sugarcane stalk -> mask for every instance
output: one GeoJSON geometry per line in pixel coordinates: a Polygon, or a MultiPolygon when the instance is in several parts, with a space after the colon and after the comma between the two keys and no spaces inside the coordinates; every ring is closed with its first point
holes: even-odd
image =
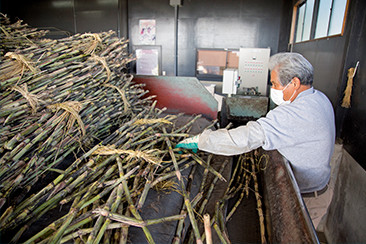
{"type": "MultiPolygon", "coordinates": [[[[205,198],[201,204],[201,205],[198,211],[198,214],[201,215],[204,213],[207,204],[210,199],[219,177],[216,175],[214,179],[213,179],[207,192],[205,198]]],[[[221,166],[219,172],[220,175],[224,170],[228,162],[226,159],[221,166]]],[[[192,243],[193,241],[193,235],[191,232],[188,243],[192,243]]],[[[201,187],[203,190],[203,183],[201,183],[201,187]]],[[[207,169],[206,167],[205,169],[207,169]]]]}
{"type": "MultiPolygon", "coordinates": [[[[217,182],[219,178],[220,177],[216,176],[211,183],[206,195],[205,199],[201,205],[201,206],[198,212],[201,216],[202,215],[204,211],[209,200],[210,199],[217,182]]],[[[219,171],[220,175],[224,170],[228,162],[226,159],[221,166],[220,170],[219,171]]]]}
{"type": "Polygon", "coordinates": [[[261,243],[267,243],[265,235],[264,215],[263,213],[261,199],[259,192],[258,182],[256,174],[254,158],[253,159],[253,155],[250,160],[251,160],[252,166],[252,176],[254,181],[255,195],[257,202],[257,209],[259,217],[260,226],[261,238],[261,243]]]}
{"type": "Polygon", "coordinates": [[[210,215],[208,214],[204,214],[204,225],[206,240],[206,244],[211,244],[213,243],[212,240],[211,226],[210,221],[210,215]]]}
{"type": "Polygon", "coordinates": [[[151,165],[148,166],[148,171],[150,171],[142,193],[140,196],[137,206],[137,210],[141,209],[142,208],[144,204],[148,193],[151,188],[151,183],[153,179],[153,176],[154,172],[151,165]]]}
{"type": "Polygon", "coordinates": [[[194,160],[202,166],[207,168],[210,172],[216,176],[221,180],[225,182],[226,182],[226,179],[219,173],[205,162],[195,154],[193,154],[191,155],[194,160]]]}
{"type": "MultiPolygon", "coordinates": [[[[126,180],[124,179],[122,182],[127,201],[129,205],[129,209],[134,216],[139,220],[143,220],[142,219],[140,215],[135,208],[134,205],[126,180]]],[[[148,227],[142,227],[142,229],[146,237],[147,241],[151,244],[155,243],[152,237],[150,231],[146,228],[148,227]]],[[[117,162],[119,170],[120,177],[122,178],[124,175],[124,173],[122,167],[122,161],[119,156],[118,158],[117,156],[117,162]]]]}
{"type": "MultiPolygon", "coordinates": [[[[121,235],[119,241],[120,244],[126,244],[127,242],[128,235],[129,225],[124,225],[121,229],[121,235]]],[[[129,209],[127,208],[125,213],[124,216],[126,217],[130,217],[131,215],[131,213],[129,209]]]]}
{"type": "MultiPolygon", "coordinates": [[[[24,243],[28,243],[26,244],[32,243],[43,236],[44,236],[48,233],[56,230],[65,220],[68,216],[69,215],[64,215],[64,216],[50,224],[45,228],[29,239],[24,243]]],[[[67,234],[84,225],[89,222],[91,222],[94,218],[92,212],[88,212],[81,216],[77,219],[78,220],[73,221],[77,223],[72,223],[72,225],[66,229],[65,234],[67,234]]]]}
{"type": "MultiPolygon", "coordinates": [[[[101,228],[104,221],[105,221],[105,217],[101,215],[100,215],[97,220],[94,226],[93,230],[89,235],[87,241],[87,243],[93,243],[95,240],[96,236],[101,228]]],[[[108,210],[107,211],[111,208],[112,204],[115,199],[117,188],[115,188],[110,195],[107,201],[107,203],[105,207],[104,206],[104,210],[108,210]]]]}
{"type": "Polygon", "coordinates": [[[175,133],[180,133],[180,132],[185,130],[192,125],[195,121],[201,117],[202,117],[201,113],[200,115],[195,116],[193,119],[180,128],[177,129],[172,132],[175,133]]]}
{"type": "Polygon", "coordinates": [[[174,221],[180,220],[185,218],[187,216],[184,214],[176,215],[167,217],[163,217],[158,219],[145,220],[141,220],[117,214],[110,211],[105,210],[101,209],[97,209],[93,211],[93,213],[106,217],[109,219],[117,221],[124,224],[141,228],[146,226],[158,224],[165,222],[174,221]]]}
{"type": "MultiPolygon", "coordinates": [[[[51,170],[54,166],[59,164],[61,162],[70,154],[75,151],[78,147],[75,145],[71,147],[66,151],[61,155],[63,156],[58,157],[57,160],[54,160],[53,163],[48,164],[41,172],[40,174],[42,175],[46,173],[47,171],[51,170]]],[[[36,172],[32,173],[34,174],[28,174],[27,180],[24,181],[23,185],[25,185],[30,181],[35,178],[38,177],[38,173],[36,172]]],[[[40,164],[44,162],[41,160],[38,161],[39,165],[40,164]]],[[[47,162],[48,160],[48,158],[43,161],[47,162]]],[[[63,174],[64,174],[64,172],[60,173],[63,174]]],[[[25,171],[24,173],[26,173],[25,171]]]]}
{"type": "MultiPolygon", "coordinates": [[[[170,155],[172,159],[177,177],[179,182],[180,182],[183,194],[184,200],[184,202],[186,206],[192,227],[193,228],[196,239],[196,243],[202,243],[202,242],[198,228],[198,227],[193,211],[189,197],[186,192],[184,182],[181,175],[176,159],[175,155],[173,151],[171,143],[168,137],[166,137],[166,143],[168,147],[170,155]]],[[[162,129],[164,133],[168,133],[164,127],[162,129]]]]}
{"type": "MultiPolygon", "coordinates": [[[[31,220],[28,224],[31,225],[38,220],[39,220],[39,218],[45,214],[45,213],[54,208],[54,206],[50,205],[49,205],[41,211],[39,215],[37,215],[33,218],[31,220]]],[[[29,226],[28,225],[24,225],[16,234],[12,239],[12,241],[10,242],[17,243],[19,239],[25,230],[28,229],[29,226]]]]}
{"type": "Polygon", "coordinates": [[[237,200],[235,204],[227,215],[226,217],[226,221],[229,221],[230,220],[232,216],[235,212],[242,201],[245,195],[245,193],[246,189],[242,187],[240,193],[239,199],[237,200]]]}
{"type": "MultiPolygon", "coordinates": [[[[87,235],[91,233],[93,229],[94,228],[89,228],[85,229],[82,229],[78,230],[75,232],[66,236],[61,239],[60,243],[67,243],[71,240],[83,235],[87,235]]],[[[125,225],[121,223],[111,223],[113,224],[109,224],[106,228],[107,230],[111,230],[119,228],[120,228],[125,225]]]]}
{"type": "Polygon", "coordinates": [[[216,223],[214,223],[213,226],[215,230],[217,235],[219,238],[221,242],[221,243],[225,244],[229,244],[229,241],[228,243],[220,229],[216,223]]]}
{"type": "MultiPolygon", "coordinates": [[[[114,212],[115,212],[121,202],[122,198],[123,190],[123,185],[121,184],[119,184],[117,190],[117,196],[116,201],[112,204],[111,211],[114,212]]],[[[107,229],[107,228],[111,221],[109,217],[104,223],[97,236],[94,242],[92,243],[96,244],[99,243],[104,234],[107,229]]]]}
{"type": "MultiPolygon", "coordinates": [[[[172,178],[172,177],[176,176],[176,173],[174,172],[169,172],[157,178],[151,183],[151,187],[153,187],[159,183],[168,179],[172,178]]],[[[194,165],[194,161],[190,161],[181,168],[180,169],[181,172],[187,169],[193,165],[194,165]]],[[[187,158],[185,159],[184,159],[179,163],[183,163],[188,160],[187,158]]]]}
{"type": "MultiPolygon", "coordinates": [[[[88,206],[93,203],[97,200],[101,199],[104,196],[109,192],[112,190],[123,181],[124,181],[132,175],[139,167],[140,166],[136,166],[135,168],[130,171],[122,177],[119,178],[114,184],[110,186],[102,192],[88,201],[86,201],[82,206],[81,204],[80,209],[82,209],[88,206]]],[[[114,171],[114,168],[113,169],[114,171]]]]}
{"type": "Polygon", "coordinates": [[[13,207],[11,206],[7,208],[4,212],[0,219],[0,226],[2,226],[3,225],[5,220],[11,215],[13,211],[13,207]]]}
{"type": "MultiPolygon", "coordinates": [[[[177,226],[174,239],[173,239],[172,243],[176,244],[181,243],[182,234],[184,225],[184,219],[182,219],[178,222],[177,226]]],[[[195,172],[196,168],[196,163],[192,168],[188,178],[187,186],[186,191],[187,189],[187,194],[190,194],[190,191],[193,180],[193,176],[195,172]]],[[[202,197],[202,192],[198,192],[200,193],[194,198],[194,201],[192,201],[192,208],[195,208],[196,204],[199,202],[202,197]]],[[[186,214],[187,214],[187,211],[185,203],[184,203],[180,213],[181,215],[186,214]]],[[[193,234],[192,237],[193,239],[193,234]]]]}
{"type": "Polygon", "coordinates": [[[69,192],[87,177],[88,173],[86,170],[85,172],[78,176],[73,182],[69,184],[68,188],[65,189],[58,193],[53,197],[35,209],[34,209],[30,214],[29,209],[22,210],[24,211],[21,213],[5,226],[5,228],[11,228],[19,223],[21,223],[26,221],[36,216],[45,209],[49,206],[54,206],[55,202],[56,203],[69,192]]]}
{"type": "Polygon", "coordinates": [[[66,229],[70,224],[76,216],[78,212],[77,205],[79,202],[81,197],[79,196],[77,197],[76,197],[74,201],[68,214],[68,216],[64,222],[61,226],[53,236],[50,241],[50,243],[58,243],[62,237],[66,229]]]}
{"type": "MultiPolygon", "coordinates": [[[[208,174],[209,170],[205,167],[202,179],[201,185],[199,191],[201,192],[203,191],[205,187],[208,174]]],[[[209,154],[207,161],[207,164],[209,167],[213,156],[213,154],[209,154]]]]}

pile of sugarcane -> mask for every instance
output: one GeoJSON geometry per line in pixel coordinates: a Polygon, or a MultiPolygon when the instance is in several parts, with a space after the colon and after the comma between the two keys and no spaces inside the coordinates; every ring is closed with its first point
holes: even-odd
{"type": "Polygon", "coordinates": [[[251,189],[255,195],[257,206],[257,210],[259,219],[259,223],[260,235],[261,243],[267,243],[266,236],[264,214],[262,206],[262,201],[259,188],[257,175],[263,170],[265,170],[267,164],[269,159],[267,154],[259,154],[258,150],[254,150],[254,151],[243,154],[239,156],[238,161],[234,170],[232,176],[231,180],[226,190],[223,198],[218,202],[215,215],[220,217],[215,221],[221,224],[221,228],[224,229],[225,223],[231,219],[237,208],[243,200],[246,195],[247,199],[249,195],[250,185],[255,189],[251,189]],[[223,214],[223,208],[226,202],[230,199],[236,197],[234,196],[239,196],[237,201],[227,214],[225,217],[223,214]]]}
{"type": "MultiPolygon", "coordinates": [[[[241,177],[232,177],[240,181],[231,181],[224,197],[219,201],[212,219],[205,215],[207,204],[218,180],[225,180],[221,175],[226,163],[217,171],[209,164],[213,155],[197,154],[174,148],[175,143],[188,136],[190,127],[199,116],[182,127],[176,128],[172,122],[177,117],[172,115],[162,117],[163,110],[156,109],[150,97],[144,98],[147,92],[131,82],[132,77],[125,73],[126,64],[133,60],[127,51],[127,41],[119,39],[111,32],[80,34],[58,40],[41,40],[26,46],[21,46],[1,57],[0,70],[0,179],[0,234],[15,233],[12,242],[23,241],[27,243],[63,243],[72,241],[94,243],[126,243],[129,239],[129,226],[141,227],[148,243],[154,243],[154,237],[149,230],[149,226],[167,221],[177,221],[177,227],[174,239],[166,242],[180,243],[184,241],[202,243],[212,225],[222,243],[230,243],[225,227],[235,208],[225,217],[222,210],[226,201],[237,194],[241,194],[240,202],[244,195],[243,188],[248,193],[248,185],[258,171],[257,165],[260,160],[253,158],[252,168],[241,166],[234,171],[241,177]],[[182,195],[184,204],[175,216],[164,216],[160,219],[143,219],[140,214],[149,192],[163,188],[173,189],[182,195]],[[45,215],[51,215],[55,209],[67,210],[64,216],[55,220],[48,226],[27,240],[22,236],[45,215]],[[205,172],[198,194],[192,197],[190,192],[192,178],[197,167],[205,167],[205,172]],[[50,183],[39,191],[32,191],[32,187],[51,170],[59,175],[50,183]],[[78,155],[65,170],[55,168],[68,157],[78,155]],[[188,181],[182,176],[182,172],[191,169],[188,181]],[[188,230],[184,223],[188,218],[190,225],[188,230]],[[207,179],[209,174],[214,176],[210,183],[207,179]],[[204,218],[207,226],[204,231],[204,218]]],[[[256,188],[256,195],[260,212],[260,199],[256,188]]]]}
{"type": "MultiPolygon", "coordinates": [[[[196,155],[192,159],[191,155],[175,153],[180,149],[173,149],[172,145],[178,140],[187,136],[186,132],[195,119],[181,128],[172,128],[171,121],[176,116],[169,116],[162,118],[155,118],[159,113],[152,109],[148,113],[142,112],[106,138],[101,145],[96,146],[77,159],[49,185],[16,206],[8,208],[0,218],[1,230],[9,230],[22,226],[14,237],[15,242],[29,226],[53,208],[72,203],[69,212],[61,218],[56,220],[51,224],[26,242],[62,243],[79,238],[84,241],[98,243],[115,238],[116,242],[127,241],[128,226],[133,225],[142,228],[149,243],[155,243],[147,227],[152,224],[157,224],[163,221],[176,221],[186,217],[183,213],[176,216],[162,216],[165,218],[158,220],[142,220],[138,210],[143,208],[148,192],[175,177],[179,179],[180,186],[191,223],[196,223],[189,196],[181,175],[181,171],[197,163],[201,164],[218,177],[223,177],[196,155]]],[[[171,186],[177,184],[172,182],[171,186]]]]}
{"type": "MultiPolygon", "coordinates": [[[[179,149],[174,149],[173,145],[188,135],[190,125],[199,117],[196,117],[182,127],[175,128],[171,122],[177,116],[169,115],[163,118],[157,117],[161,111],[157,111],[152,108],[149,112],[142,112],[113,133],[100,144],[96,146],[77,159],[51,183],[16,206],[8,208],[0,219],[0,229],[7,231],[17,229],[12,241],[17,242],[24,232],[41,217],[50,213],[52,209],[62,209],[71,204],[67,213],[60,218],[56,220],[27,240],[21,240],[26,243],[66,243],[72,241],[76,243],[84,242],[91,243],[125,243],[129,241],[129,226],[141,227],[148,243],[154,243],[154,237],[149,230],[149,226],[169,221],[177,222],[175,238],[166,242],[181,243],[185,240],[189,243],[201,243],[206,238],[207,228],[213,226],[222,243],[230,243],[226,230],[225,225],[236,209],[235,206],[227,216],[223,215],[224,202],[239,193],[243,196],[239,199],[238,205],[248,188],[251,177],[254,181],[262,160],[250,155],[243,155],[234,172],[234,176],[230,182],[223,198],[217,201],[214,216],[209,222],[209,227],[203,228],[203,216],[206,212],[207,204],[218,180],[224,180],[221,174],[227,164],[226,160],[218,171],[210,166],[211,154],[206,161],[199,154],[191,154],[186,151],[182,154],[179,149]],[[158,219],[142,219],[140,212],[143,207],[149,192],[157,190],[165,186],[172,188],[181,193],[185,202],[182,207],[174,216],[162,216],[158,219]],[[196,168],[200,165],[205,168],[204,174],[198,194],[194,196],[190,195],[191,183],[196,168]],[[190,222],[191,228],[190,232],[184,231],[184,221],[187,217],[190,222]],[[182,172],[191,169],[187,182],[182,176],[182,172]],[[213,174],[214,178],[208,182],[208,174],[213,174]]],[[[260,200],[258,195],[258,211],[261,211],[260,200]]],[[[255,191],[257,196],[258,190],[257,185],[255,191]]]]}
{"type": "Polygon", "coordinates": [[[12,204],[19,202],[27,191],[49,170],[54,168],[69,155],[77,154],[81,150],[87,150],[110,134],[113,130],[131,119],[136,114],[147,108],[151,102],[150,98],[141,99],[147,92],[142,89],[140,85],[135,85],[131,83],[132,76],[125,73],[126,64],[133,60],[127,50],[127,41],[117,38],[113,32],[95,34],[78,34],[61,40],[44,40],[25,48],[19,48],[12,52],[8,52],[2,57],[0,67],[0,169],[0,206],[1,208],[12,195],[12,204]]]}
{"type": "MultiPolygon", "coordinates": [[[[257,175],[263,170],[265,170],[268,161],[268,157],[265,153],[261,155],[257,150],[251,152],[239,155],[237,162],[231,176],[230,180],[227,185],[225,192],[221,198],[215,200],[215,209],[209,214],[206,210],[207,205],[214,190],[219,177],[217,175],[210,181],[206,183],[207,175],[204,176],[200,187],[200,191],[203,195],[203,199],[194,204],[195,208],[194,211],[199,217],[201,223],[198,229],[203,233],[198,233],[192,228],[185,238],[185,243],[194,243],[195,237],[200,237],[202,241],[206,240],[206,243],[213,243],[212,230],[211,231],[212,226],[217,236],[216,242],[225,243],[230,243],[229,233],[227,231],[226,225],[231,219],[239,206],[243,202],[244,197],[248,198],[251,190],[255,195],[259,220],[260,238],[261,243],[267,243],[266,236],[264,214],[262,206],[262,200],[259,191],[258,180],[257,175]],[[228,201],[235,198],[235,205],[230,209],[226,209],[228,201]]],[[[226,160],[221,166],[218,173],[222,173],[227,163],[226,160]]],[[[172,242],[176,244],[181,243],[179,238],[172,242]]],[[[209,164],[213,155],[209,155],[207,163],[209,164]]],[[[179,232],[177,232],[175,236],[179,237],[179,232]]],[[[241,221],[249,221],[244,219],[241,221]]],[[[205,171],[206,175],[208,170],[205,171]]]]}
{"type": "Polygon", "coordinates": [[[5,14],[1,13],[0,14],[0,56],[3,56],[6,52],[11,51],[21,46],[23,47],[32,45],[37,42],[40,38],[44,37],[47,31],[43,30],[39,30],[36,28],[31,28],[20,20],[12,24],[10,20],[5,14]]]}

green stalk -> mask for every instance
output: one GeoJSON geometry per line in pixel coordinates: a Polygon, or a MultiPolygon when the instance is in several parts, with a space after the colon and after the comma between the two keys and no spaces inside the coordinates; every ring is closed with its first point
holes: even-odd
{"type": "Polygon", "coordinates": [[[78,210],[76,206],[79,202],[80,200],[80,196],[76,197],[72,205],[68,214],[66,215],[68,216],[62,225],[53,236],[50,241],[50,243],[59,243],[65,231],[70,224],[76,216],[78,214],[78,210]]]}
{"type": "MultiPolygon", "coordinates": [[[[105,217],[103,216],[99,216],[94,226],[93,230],[90,234],[87,240],[87,244],[94,243],[96,236],[100,230],[102,226],[102,224],[105,220],[105,217]]],[[[115,188],[110,195],[107,201],[107,203],[103,210],[105,210],[109,211],[116,195],[117,188],[115,188]]]]}
{"type": "Polygon", "coordinates": [[[88,201],[87,200],[84,204],[80,206],[80,209],[82,209],[88,206],[96,201],[100,199],[122,182],[129,178],[139,167],[140,166],[136,166],[135,168],[130,171],[125,175],[117,180],[114,184],[110,186],[100,193],[88,201]]]}
{"type": "MultiPolygon", "coordinates": [[[[186,189],[177,163],[176,158],[173,151],[171,143],[168,137],[166,137],[166,143],[169,149],[169,152],[174,165],[174,166],[179,183],[180,181],[182,192],[183,192],[184,202],[186,206],[190,220],[196,239],[196,243],[200,244],[202,242],[198,228],[198,226],[195,218],[194,215],[190,200],[185,189],[186,189]]],[[[162,129],[164,133],[167,133],[165,128],[163,127],[162,129]]]]}
{"type": "MultiPolygon", "coordinates": [[[[136,219],[141,220],[142,220],[141,216],[135,208],[134,205],[126,180],[123,180],[122,182],[127,201],[129,205],[129,209],[136,219]]],[[[155,243],[152,237],[150,231],[146,228],[148,227],[142,227],[144,233],[149,244],[151,244],[155,243]]],[[[124,173],[122,167],[122,161],[119,156],[118,158],[117,156],[117,162],[119,170],[120,175],[121,179],[124,175],[124,173]]]]}
{"type": "MultiPolygon", "coordinates": [[[[91,233],[93,229],[94,228],[89,228],[87,229],[81,229],[73,233],[68,235],[61,239],[61,244],[64,243],[69,243],[70,240],[77,238],[83,235],[87,235],[91,233]]],[[[114,224],[109,224],[106,229],[110,230],[120,228],[125,224],[117,223],[112,223],[114,224]]]]}
{"type": "Polygon", "coordinates": [[[210,166],[206,163],[200,158],[195,154],[193,154],[191,155],[194,160],[202,166],[207,168],[210,172],[216,176],[221,180],[225,182],[226,182],[226,180],[223,176],[210,166]]]}
{"type": "Polygon", "coordinates": [[[184,214],[171,216],[167,217],[163,217],[158,219],[145,220],[145,221],[121,215],[104,210],[100,209],[99,209],[92,211],[95,213],[108,218],[109,219],[120,222],[121,223],[132,226],[141,227],[141,228],[146,226],[164,223],[165,222],[173,221],[177,221],[185,218],[187,216],[184,214]]]}
{"type": "MultiPolygon", "coordinates": [[[[123,189],[123,185],[121,184],[119,184],[117,190],[117,196],[116,201],[112,204],[111,211],[114,213],[120,204],[122,199],[123,189]]],[[[107,229],[108,225],[110,224],[111,220],[108,218],[103,225],[98,234],[93,244],[95,244],[99,243],[104,234],[107,229]]]]}

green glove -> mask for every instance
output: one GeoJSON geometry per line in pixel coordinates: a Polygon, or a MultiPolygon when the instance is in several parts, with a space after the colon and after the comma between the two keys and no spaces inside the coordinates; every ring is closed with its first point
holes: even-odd
{"type": "Polygon", "coordinates": [[[174,147],[176,148],[180,148],[191,149],[195,154],[197,151],[198,147],[199,135],[196,135],[196,136],[188,138],[184,140],[183,140],[174,147]]]}

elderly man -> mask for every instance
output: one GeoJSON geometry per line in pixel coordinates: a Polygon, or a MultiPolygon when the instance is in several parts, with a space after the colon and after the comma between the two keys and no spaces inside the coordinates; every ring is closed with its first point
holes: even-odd
{"type": "MultiPolygon", "coordinates": [[[[216,154],[229,155],[241,154],[260,147],[266,150],[277,150],[290,162],[297,182],[306,204],[308,205],[306,197],[316,197],[325,192],[330,176],[330,160],[333,152],[335,140],[335,130],[334,113],[331,103],[325,95],[312,87],[313,79],[313,67],[303,56],[297,53],[279,53],[270,57],[269,66],[271,73],[271,86],[270,96],[273,102],[279,106],[269,112],[266,116],[255,121],[248,122],[247,125],[228,130],[220,129],[215,131],[205,130],[202,134],[183,140],[177,147],[192,149],[198,149],[216,154]]],[[[321,217],[325,213],[327,205],[322,211],[313,213],[309,211],[315,227],[317,227],[321,217]]]]}

